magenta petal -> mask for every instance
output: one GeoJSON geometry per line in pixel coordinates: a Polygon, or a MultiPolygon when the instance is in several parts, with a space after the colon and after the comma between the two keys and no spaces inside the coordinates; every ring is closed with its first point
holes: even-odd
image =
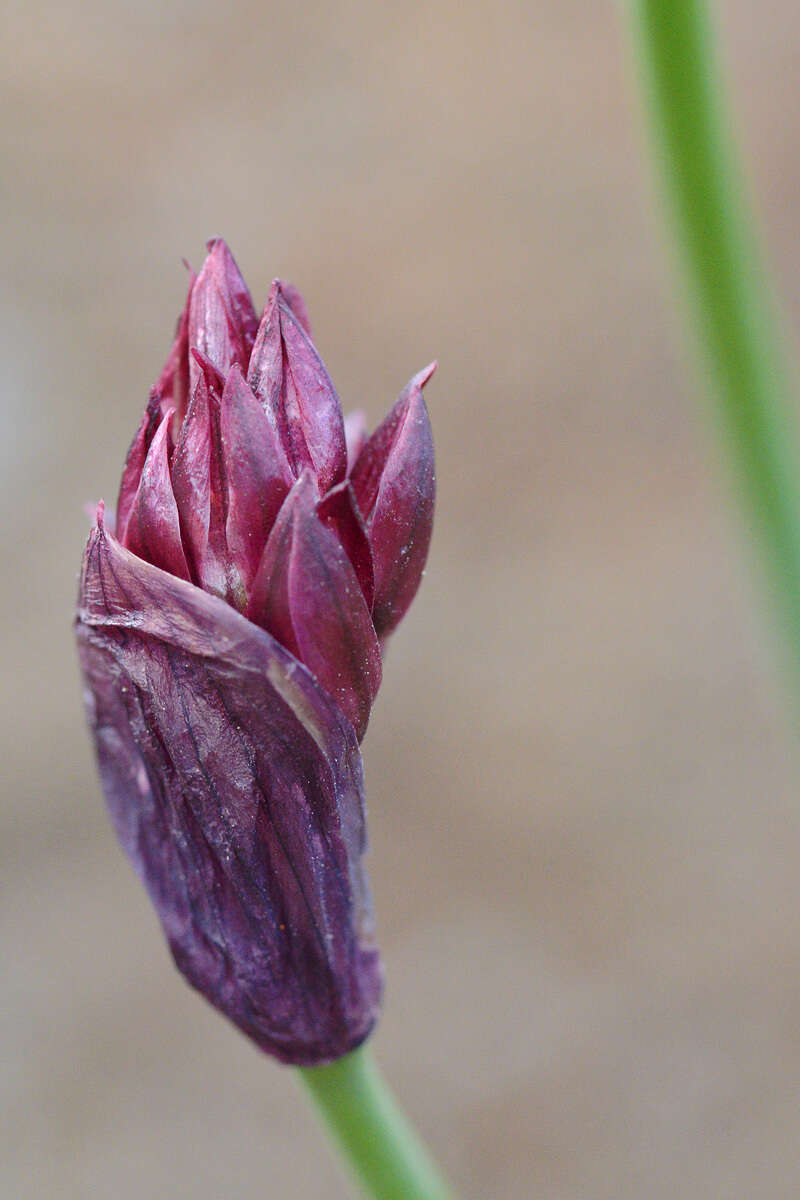
{"type": "MultiPolygon", "coordinates": [[[[221,238],[208,243],[209,253],[192,290],[189,312],[188,331],[189,348],[198,350],[225,377],[234,361],[246,370],[258,325],[249,292],[229,248],[221,238]]],[[[189,361],[190,387],[193,388],[199,373],[197,363],[189,361]]]]}
{"type": "Polygon", "coordinates": [[[135,501],[131,509],[125,532],[125,545],[135,554],[156,566],[183,579],[189,579],[189,572],[181,540],[179,518],[171,481],[168,457],[169,428],[173,414],[172,410],[167,410],[154,436],[145,460],[135,501]]]}
{"type": "Polygon", "coordinates": [[[391,633],[408,608],[420,584],[431,539],[435,494],[434,453],[431,429],[421,389],[436,369],[433,364],[413,378],[383,422],[365,445],[353,469],[351,480],[361,512],[364,517],[372,549],[375,574],[375,595],[373,618],[379,637],[391,633]]]}
{"type": "Polygon", "coordinates": [[[353,566],[368,608],[372,610],[374,599],[374,571],[372,553],[366,529],[350,482],[346,480],[332,489],[317,505],[317,512],[321,520],[334,531],[353,566]]]}
{"type": "Polygon", "coordinates": [[[317,492],[312,472],[305,470],[285,501],[266,546],[254,583],[247,614],[275,635],[311,670],[322,687],[333,697],[353,725],[360,740],[366,730],[370,709],[381,680],[381,655],[372,620],[353,567],[334,532],[322,522],[316,512],[317,492]]]}
{"type": "Polygon", "coordinates": [[[289,589],[289,575],[294,537],[294,509],[297,489],[311,486],[313,502],[317,492],[309,473],[305,471],[285,500],[271,531],[252,585],[245,614],[250,620],[264,628],[297,659],[301,655],[293,625],[289,589]]]}
{"type": "Polygon", "coordinates": [[[281,436],[292,468],[296,475],[309,466],[314,470],[323,493],[346,476],[347,456],[341,407],[336,392],[324,366],[303,325],[284,298],[283,286],[277,279],[273,284],[253,349],[248,374],[250,386],[262,402],[281,436]]]}
{"type": "Polygon", "coordinates": [[[118,497],[116,513],[116,527],[119,538],[124,542],[126,528],[139,486],[142,470],[155,433],[162,419],[160,396],[155,390],[151,395],[138,429],[127,454],[123,470],[118,497]]]}
{"type": "Polygon", "coordinates": [[[230,372],[222,395],[220,409],[220,429],[227,494],[226,539],[229,552],[248,588],[258,566],[271,528],[279,509],[292,485],[293,479],[285,453],[277,433],[244,378],[239,367],[235,364],[230,372]]]}
{"type": "Polygon", "coordinates": [[[279,304],[286,359],[284,381],[287,418],[291,429],[301,433],[322,493],[346,477],[347,459],[342,412],[338,397],[328,374],[311,341],[292,311],[286,306],[279,304]]]}
{"type": "Polygon", "coordinates": [[[381,988],[381,972],[362,857],[366,843],[361,760],[352,727],[307,671],[265,633],[222,602],[132,556],[100,527],[93,531],[86,550],[79,597],[78,634],[87,705],[108,804],[119,838],[151,896],[178,966],[190,983],[260,1046],[292,1065],[331,1061],[361,1044],[376,1020],[381,988]]]}
{"type": "Polygon", "coordinates": [[[248,384],[262,404],[271,423],[281,438],[293,469],[296,467],[294,451],[291,443],[283,399],[284,381],[284,355],[279,312],[277,302],[279,285],[277,279],[272,286],[256,336],[247,373],[248,384]]]}
{"type": "Polygon", "coordinates": [[[188,408],[172,463],[172,479],[183,536],[192,570],[192,578],[205,589],[233,602],[238,599],[237,607],[243,607],[244,598],[234,576],[225,544],[223,484],[221,478],[220,451],[218,431],[218,398],[209,387],[207,379],[214,372],[201,371],[188,408]]]}
{"type": "Polygon", "coordinates": [[[204,377],[201,376],[190,400],[172,462],[172,480],[184,538],[195,580],[202,576],[202,565],[207,552],[210,516],[210,464],[211,434],[208,389],[204,377]]]}

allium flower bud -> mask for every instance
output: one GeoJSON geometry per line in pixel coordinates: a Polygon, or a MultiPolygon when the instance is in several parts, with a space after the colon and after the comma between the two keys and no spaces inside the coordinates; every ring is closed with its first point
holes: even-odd
{"type": "Polygon", "coordinates": [[[381,678],[381,645],[407,609],[419,585],[430,540],[434,499],[433,446],[422,390],[434,368],[415,376],[375,434],[366,439],[360,414],[344,422],[338,397],[312,340],[305,305],[295,289],[275,281],[260,321],[226,243],[216,240],[190,289],[169,356],[124,464],[114,529],[101,504],[82,564],[77,627],[85,694],[106,796],[119,838],[152,897],[177,965],[190,982],[263,1048],[293,1065],[327,1062],[356,1047],[373,1028],[380,999],[381,970],[363,861],[366,837],[360,743],[381,678]]]}

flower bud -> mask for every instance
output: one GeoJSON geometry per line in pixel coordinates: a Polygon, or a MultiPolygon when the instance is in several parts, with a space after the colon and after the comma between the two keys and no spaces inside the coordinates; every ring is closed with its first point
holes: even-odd
{"type": "Polygon", "coordinates": [[[264,1049],[291,1064],[332,1061],[363,1042],[377,1019],[382,977],[363,858],[367,846],[360,742],[381,680],[381,645],[407,609],[419,585],[431,535],[434,498],[433,446],[422,390],[434,367],[415,376],[381,426],[367,439],[361,414],[344,422],[338,397],[311,339],[306,307],[294,287],[275,281],[260,322],[229,249],[217,239],[190,287],[173,346],[128,453],[120,486],[115,529],[101,506],[84,555],[76,622],[86,701],[107,802],[120,840],[151,896],[178,967],[192,984],[264,1049]]]}

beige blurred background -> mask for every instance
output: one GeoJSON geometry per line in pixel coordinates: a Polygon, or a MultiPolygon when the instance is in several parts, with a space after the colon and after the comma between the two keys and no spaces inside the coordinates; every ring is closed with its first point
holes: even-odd
{"type": "MultiPolygon", "coordinates": [[[[207,236],[226,235],[260,304],[275,273],[293,279],[306,293],[319,344],[345,403],[378,418],[412,372],[436,355],[442,367],[428,393],[437,443],[440,496],[426,585],[393,645],[366,746],[374,886],[389,986],[375,1049],[397,1090],[469,1200],[794,1197],[800,1193],[800,961],[798,769],[766,629],[687,372],[638,132],[617,6],[576,0],[409,5],[170,2],[25,4],[6,3],[0,61],[4,229],[0,280],[2,411],[2,940],[0,1194],[5,1197],[221,1200],[255,1195],[341,1200],[351,1194],[291,1079],[189,992],[173,970],[148,902],[111,836],[83,723],[70,625],[88,498],[114,498],[121,461],[165,352],[185,285],[181,255],[199,263],[207,236]]],[[[753,174],[790,320],[800,323],[800,29],[793,4],[729,0],[722,22],[753,174]]]]}

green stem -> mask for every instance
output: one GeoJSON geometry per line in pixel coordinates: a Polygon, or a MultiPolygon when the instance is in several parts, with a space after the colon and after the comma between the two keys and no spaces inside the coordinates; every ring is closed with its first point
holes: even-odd
{"type": "Polygon", "coordinates": [[[299,1074],[317,1106],[335,1143],[348,1161],[366,1196],[378,1200],[453,1200],[453,1195],[398,1106],[376,1066],[369,1050],[362,1047],[329,1065],[299,1069],[299,1074]]]}
{"type": "Polygon", "coordinates": [[[796,671],[800,672],[800,459],[792,390],[781,337],[758,254],[717,61],[709,12],[705,0],[628,0],[635,30],[643,86],[647,97],[651,136],[683,263],[698,339],[710,375],[718,425],[746,522],[757,546],[796,671]]]}

